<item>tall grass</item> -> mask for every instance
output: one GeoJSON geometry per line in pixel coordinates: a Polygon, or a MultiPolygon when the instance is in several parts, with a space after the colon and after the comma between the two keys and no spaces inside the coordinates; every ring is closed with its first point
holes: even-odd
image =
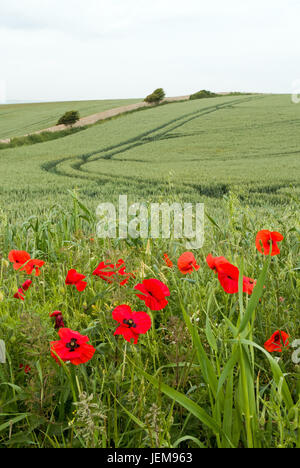
{"type": "MultiPolygon", "coordinates": [[[[95,221],[93,213],[74,195],[70,211],[57,205],[45,215],[19,219],[19,223],[11,224],[3,217],[0,226],[0,291],[4,297],[0,304],[0,337],[5,340],[7,348],[7,364],[0,366],[0,446],[5,447],[293,447],[299,447],[299,370],[291,359],[291,348],[285,348],[282,354],[271,355],[262,346],[276,328],[287,330],[291,340],[299,337],[299,280],[297,276],[297,256],[299,252],[299,219],[295,217],[296,203],[287,207],[280,221],[280,229],[285,236],[280,256],[276,258],[264,258],[255,250],[254,239],[261,222],[252,208],[241,208],[237,197],[231,194],[223,203],[223,219],[208,211],[205,246],[195,253],[201,269],[186,278],[175,268],[171,270],[165,266],[162,256],[167,251],[174,263],[185,246],[177,241],[128,239],[95,240],[95,221]],[[169,286],[171,293],[169,304],[162,312],[152,312],[153,328],[135,346],[113,335],[116,325],[111,316],[111,311],[116,305],[127,303],[135,310],[143,308],[132,287],[146,277],[159,278],[169,286]],[[55,310],[62,310],[67,327],[88,335],[96,350],[95,356],[88,363],[77,367],[66,364],[58,365],[49,354],[49,342],[58,336],[48,315],[55,310]],[[214,274],[205,264],[206,254],[211,253],[225,256],[240,267],[240,273],[259,279],[251,299],[242,294],[229,296],[220,287],[214,274]],[[23,275],[12,270],[6,261],[8,253],[12,248],[28,250],[32,255],[47,261],[42,276],[36,279],[23,304],[11,297],[22,282],[23,275]],[[108,258],[114,261],[122,257],[126,262],[128,271],[135,271],[136,279],[123,288],[109,284],[89,275],[99,262],[108,258]],[[64,281],[68,269],[73,267],[88,275],[88,288],[81,294],[65,286],[64,281]],[[24,373],[24,365],[30,365],[30,373],[24,373]]],[[[266,213],[263,223],[275,229],[279,221],[272,213],[266,213]]]]}

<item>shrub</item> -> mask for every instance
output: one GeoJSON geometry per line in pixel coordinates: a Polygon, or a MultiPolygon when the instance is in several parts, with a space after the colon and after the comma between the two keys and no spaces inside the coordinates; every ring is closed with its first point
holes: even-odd
{"type": "Polygon", "coordinates": [[[75,123],[80,119],[80,115],[78,111],[68,111],[58,120],[57,125],[61,125],[62,124],[67,125],[71,125],[75,123]]]}
{"type": "Polygon", "coordinates": [[[190,100],[200,99],[207,98],[217,97],[219,95],[217,94],[207,90],[202,90],[195,93],[190,96],[190,100]]]}
{"type": "Polygon", "coordinates": [[[231,92],[227,94],[230,96],[243,96],[252,95],[256,93],[244,92],[231,92]]]}
{"type": "Polygon", "coordinates": [[[144,100],[145,102],[150,103],[158,103],[165,98],[165,93],[163,89],[162,88],[158,88],[151,94],[147,96],[144,100]]]}

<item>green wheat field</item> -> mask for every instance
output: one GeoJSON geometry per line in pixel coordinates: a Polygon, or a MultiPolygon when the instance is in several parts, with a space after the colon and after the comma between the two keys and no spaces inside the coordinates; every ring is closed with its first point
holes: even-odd
{"type": "Polygon", "coordinates": [[[300,339],[299,302],[300,178],[300,105],[293,104],[289,95],[232,95],[205,99],[170,103],[133,111],[57,137],[38,142],[21,136],[54,125],[65,111],[75,109],[83,116],[140,101],[131,100],[11,105],[0,105],[0,139],[19,137],[18,144],[0,144],[0,337],[6,345],[6,363],[0,363],[0,447],[61,448],[158,448],[300,448],[300,374],[299,357],[300,339]],[[128,195],[128,202],[205,203],[204,246],[192,252],[200,268],[185,276],[177,266],[177,260],[186,250],[185,239],[98,239],[96,233],[96,207],[103,202],[118,203],[119,195],[128,195]],[[52,358],[49,343],[60,340],[51,313],[60,310],[66,327],[88,337],[96,352],[90,360],[78,365],[52,358]],[[146,312],[151,318],[151,327],[135,344],[114,333],[118,325],[111,315],[116,306],[127,304],[134,310],[146,312]],[[205,260],[209,254],[224,257],[239,269],[239,293],[227,294],[205,260]],[[138,296],[134,287],[146,279],[158,279],[169,288],[168,305],[161,310],[150,310],[138,296]],[[92,274],[101,261],[116,263],[122,258],[131,276],[123,287],[116,281],[108,282],[92,274]],[[280,254],[273,257],[261,254],[255,246],[256,234],[263,229],[281,232],[280,254]],[[45,261],[39,277],[14,268],[8,256],[12,250],[29,252],[31,258],[45,261]],[[289,334],[289,344],[279,352],[268,352],[264,344],[278,329],[289,334]],[[70,268],[86,276],[87,287],[82,292],[65,282],[70,268]],[[242,275],[258,280],[252,295],[242,293],[242,275]],[[28,278],[33,281],[23,300],[13,297],[28,278]],[[174,263],[172,269],[164,262],[164,253],[174,263]]]}

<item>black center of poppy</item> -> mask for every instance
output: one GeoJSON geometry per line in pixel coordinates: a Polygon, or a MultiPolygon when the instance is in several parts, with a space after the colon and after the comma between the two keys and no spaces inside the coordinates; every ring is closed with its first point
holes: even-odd
{"type": "Polygon", "coordinates": [[[275,343],[276,342],[280,341],[280,336],[277,334],[274,339],[275,343]]]}
{"type": "Polygon", "coordinates": [[[72,338],[70,342],[66,344],[66,347],[71,351],[69,352],[74,352],[76,349],[80,347],[77,343],[77,339],[73,338],[72,338]]]}
{"type": "Polygon", "coordinates": [[[129,320],[124,319],[123,322],[124,324],[128,325],[129,328],[136,328],[136,324],[135,323],[132,319],[127,319],[129,320]]]}

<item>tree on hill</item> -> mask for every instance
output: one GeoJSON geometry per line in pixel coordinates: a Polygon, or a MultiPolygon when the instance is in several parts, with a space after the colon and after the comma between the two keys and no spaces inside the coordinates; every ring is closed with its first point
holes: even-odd
{"type": "Polygon", "coordinates": [[[207,90],[202,90],[195,93],[190,96],[190,100],[200,99],[205,98],[209,98],[216,97],[219,95],[217,94],[207,90]]]}
{"type": "Polygon", "coordinates": [[[78,111],[68,111],[58,120],[57,125],[72,125],[76,123],[80,118],[80,115],[78,111]]]}
{"type": "Polygon", "coordinates": [[[147,96],[144,100],[145,102],[150,103],[158,103],[164,99],[165,97],[165,93],[163,89],[164,88],[158,88],[151,94],[147,96]]]}

